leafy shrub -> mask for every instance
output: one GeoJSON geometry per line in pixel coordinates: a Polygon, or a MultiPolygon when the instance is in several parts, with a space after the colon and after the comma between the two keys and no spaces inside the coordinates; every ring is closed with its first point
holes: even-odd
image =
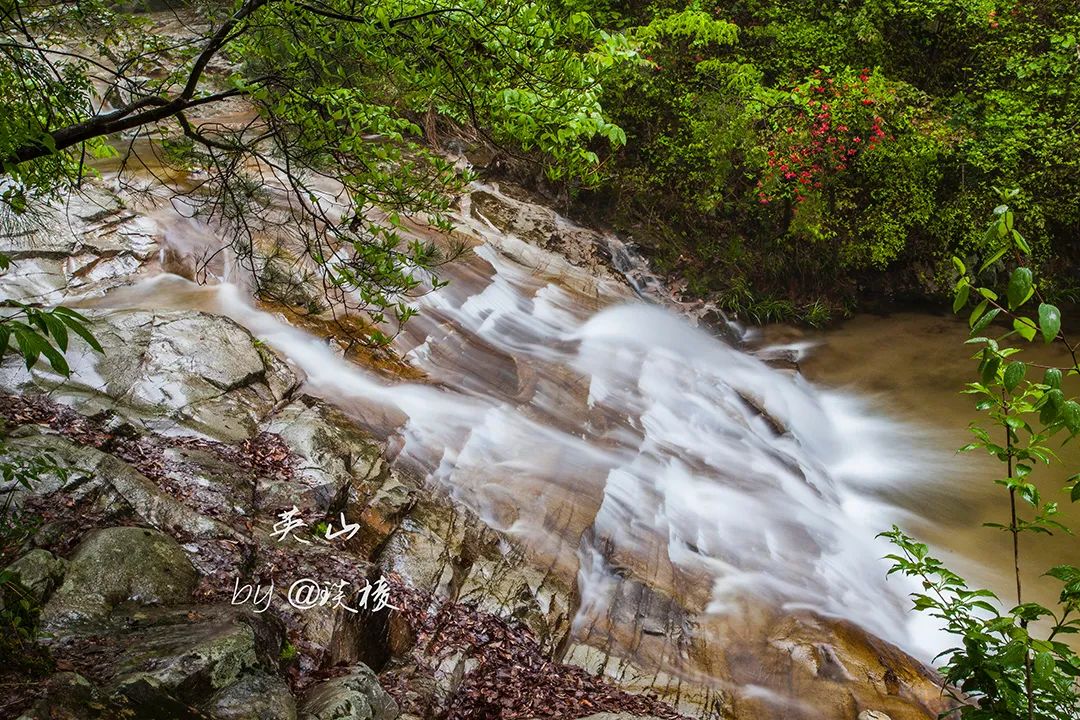
{"type": "Polygon", "coordinates": [[[994,185],[1020,189],[1012,204],[1024,212],[1036,242],[1031,256],[1049,294],[1066,288],[1080,262],[1074,238],[1080,223],[1080,55],[1080,10],[1049,0],[908,0],[866,0],[855,5],[837,0],[738,0],[728,3],[658,1],[619,6],[599,1],[576,2],[614,28],[630,27],[650,39],[640,50],[648,61],[614,68],[604,83],[603,101],[613,121],[625,129],[628,143],[608,158],[604,193],[594,197],[607,203],[607,216],[651,251],[658,268],[685,275],[697,293],[734,297],[728,290],[745,280],[753,296],[738,307],[745,312],[755,301],[781,299],[801,306],[823,297],[835,310],[878,299],[941,297],[947,295],[951,255],[977,256],[986,252],[985,237],[976,231],[985,208],[997,201],[994,185]],[[709,17],[724,32],[697,30],[675,36],[661,31],[683,17],[709,17]],[[876,135],[875,151],[865,150],[876,135]]]}
{"type": "MultiPolygon", "coordinates": [[[[1036,468],[1057,458],[1048,442],[1058,435],[1070,443],[1080,432],[1080,404],[1064,392],[1062,378],[1080,374],[1079,345],[1067,337],[1058,307],[1046,301],[1030,265],[1031,246],[1015,226],[1015,213],[1007,204],[998,205],[984,238],[991,249],[975,271],[958,258],[952,259],[959,278],[955,285],[954,312],[967,314],[972,335],[967,342],[976,348],[976,379],[965,388],[991,423],[986,427],[972,423],[973,441],[961,450],[986,452],[1002,464],[1002,477],[993,481],[1007,491],[1010,523],[987,525],[1011,535],[1015,586],[1015,604],[1005,605],[991,590],[970,588],[964,580],[930,555],[928,548],[894,527],[884,534],[898,549],[890,571],[919,579],[923,589],[913,595],[914,608],[942,621],[944,629],[959,639],[962,644],[943,652],[945,688],[959,703],[960,716],[974,720],[1064,720],[1080,717],[1077,679],[1080,675],[1080,659],[1064,637],[1080,632],[1080,568],[1060,564],[1046,573],[1063,583],[1057,606],[1051,609],[1024,599],[1021,577],[1020,546],[1023,535],[1068,530],[1056,519],[1058,504],[1044,499],[1034,480],[1036,468]],[[1020,358],[1024,344],[1039,341],[1063,344],[1070,356],[1069,366],[1045,368],[1041,376],[1020,358]],[[1010,264],[1007,287],[995,289],[982,284],[979,278],[998,275],[1010,264]],[[1003,321],[1008,321],[1006,332],[991,337],[1003,321]],[[1034,623],[1046,628],[1037,633],[1034,623]]],[[[1070,500],[1080,501],[1080,475],[1070,477],[1070,500]]],[[[1005,196],[1010,201],[1020,193],[1013,191],[1005,196]]]]}

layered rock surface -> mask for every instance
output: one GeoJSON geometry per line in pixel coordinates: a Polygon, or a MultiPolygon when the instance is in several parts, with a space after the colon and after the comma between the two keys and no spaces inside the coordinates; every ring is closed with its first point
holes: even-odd
{"type": "MultiPolygon", "coordinates": [[[[20,494],[20,503],[45,518],[16,569],[43,604],[58,670],[24,713],[30,719],[68,711],[75,717],[106,717],[124,710],[145,717],[280,718],[497,718],[576,718],[610,710],[662,717],[740,718],[929,718],[937,713],[938,690],[931,675],[899,650],[841,622],[750,607],[754,623],[734,627],[705,613],[692,578],[680,578],[678,595],[663,559],[612,557],[615,604],[579,615],[576,570],[526,549],[391,460],[387,440],[362,430],[356,418],[303,391],[303,379],[283,360],[227,318],[192,311],[90,311],[105,356],[76,345],[70,379],[10,361],[0,367],[1,407],[13,452],[49,452],[73,471],[20,494]],[[383,577],[390,583],[389,601],[399,609],[352,613],[329,602],[303,611],[285,601],[288,588],[306,578],[348,584],[344,604],[358,604],[356,592],[383,577]],[[285,539],[274,537],[275,525],[293,506],[306,525],[285,539]],[[343,523],[357,525],[355,535],[328,540],[320,523],[343,523]],[[263,612],[255,599],[273,583],[274,596],[263,612]],[[253,589],[245,604],[231,604],[245,585],[253,589]]],[[[10,298],[54,302],[75,293],[95,295],[128,282],[133,271],[160,253],[147,220],[105,195],[74,214],[70,232],[51,245],[18,237],[0,245],[24,265],[4,289],[10,298]]],[[[496,191],[475,196],[472,211],[501,228],[591,268],[605,260],[596,240],[562,226],[555,215],[535,205],[524,214],[496,191]]],[[[579,536],[589,531],[591,509],[586,503],[553,532],[579,536]]]]}
{"type": "MultiPolygon", "coordinates": [[[[19,494],[19,503],[45,520],[24,557],[13,568],[41,597],[48,644],[62,671],[23,716],[38,719],[77,705],[86,718],[129,710],[141,717],[275,717],[389,719],[398,716],[397,704],[380,689],[372,669],[384,671],[405,705],[425,715],[446,709],[467,679],[484,632],[502,632],[542,663],[568,635],[573,590],[525,561],[523,553],[471,514],[387,463],[382,445],[325,402],[303,394],[291,369],[228,319],[201,314],[122,311],[89,314],[107,353],[80,357],[69,380],[37,368],[30,376],[12,362],[3,368],[7,392],[0,404],[9,432],[8,451],[31,455],[45,452],[72,471],[19,494]],[[329,603],[302,610],[286,602],[286,590],[299,579],[346,583],[345,605],[359,606],[358,591],[382,576],[391,584],[388,601],[401,611],[344,610],[329,603]],[[276,594],[263,612],[255,602],[233,604],[238,587],[272,583],[276,594]],[[283,540],[272,535],[281,512],[296,508],[305,525],[283,540]],[[440,630],[437,615],[463,611],[474,625],[470,632],[440,630]],[[320,524],[343,522],[359,526],[349,538],[327,540],[320,524]],[[168,377],[169,393],[152,390],[153,377],[168,377]],[[415,683],[396,682],[409,674],[426,679],[415,683]],[[469,610],[450,610],[467,600],[469,610]]],[[[611,708],[637,701],[606,687],[611,708]]]]}

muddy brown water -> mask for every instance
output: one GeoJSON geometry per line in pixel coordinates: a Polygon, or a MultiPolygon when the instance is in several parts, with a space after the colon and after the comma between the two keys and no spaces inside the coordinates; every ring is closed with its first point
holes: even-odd
{"type": "MultiPolygon", "coordinates": [[[[977,379],[973,346],[963,344],[968,337],[967,323],[953,316],[922,313],[898,313],[889,315],[861,315],[826,331],[806,331],[783,326],[767,328],[759,342],[766,344],[806,344],[800,370],[809,379],[824,386],[847,389],[862,395],[876,413],[900,419],[918,428],[922,443],[937,452],[935,465],[922,471],[928,474],[878,489],[883,497],[909,514],[903,528],[931,545],[934,552],[973,583],[992,588],[1008,604],[1015,599],[1011,535],[984,527],[983,523],[1009,523],[1008,491],[992,482],[1003,475],[1001,463],[983,452],[954,453],[972,439],[967,426],[975,421],[985,425],[987,418],[975,409],[973,397],[960,393],[965,383],[977,379]]],[[[1025,599],[1051,603],[1057,598],[1058,582],[1042,574],[1056,564],[1080,564],[1080,540],[1058,531],[1052,536],[1029,534],[1022,537],[1020,562],[1025,599]]],[[[1080,505],[1072,503],[1063,488],[1067,477],[1080,471],[1080,445],[1060,435],[1048,443],[1060,460],[1035,467],[1033,477],[1045,501],[1059,502],[1059,521],[1080,533],[1080,505]]],[[[1063,346],[1031,343],[1018,358],[1034,364],[1068,366],[1068,355],[1063,346]]],[[[1042,368],[1029,367],[1029,378],[1041,378],[1042,368]]],[[[1077,380],[1066,378],[1066,386],[1076,388],[1077,380]]]]}

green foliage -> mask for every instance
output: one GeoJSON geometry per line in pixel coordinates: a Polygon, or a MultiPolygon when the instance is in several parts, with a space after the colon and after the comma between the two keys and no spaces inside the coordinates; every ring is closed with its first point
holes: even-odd
{"type": "Polygon", "coordinates": [[[298,657],[299,653],[298,647],[290,641],[286,640],[283,645],[279,655],[279,660],[285,663],[290,663],[298,657]]]}
{"type": "Polygon", "coordinates": [[[1064,582],[1060,615],[1034,603],[1021,603],[1002,613],[998,596],[986,589],[970,589],[964,580],[943,566],[941,561],[929,555],[928,548],[895,528],[884,534],[901,552],[887,557],[895,563],[889,573],[898,572],[921,580],[923,590],[912,595],[915,609],[941,621],[944,629],[961,640],[961,645],[944,651],[945,663],[941,668],[947,693],[958,702],[961,717],[973,720],[1027,720],[1030,716],[1042,720],[1063,720],[1080,716],[1074,683],[1080,672],[1080,657],[1058,637],[1080,631],[1080,619],[1076,612],[1080,596],[1080,569],[1064,566],[1053,568],[1048,574],[1064,582]],[[1030,622],[1048,620],[1050,627],[1045,639],[1034,638],[1028,629],[1030,622]],[[1032,713],[1028,713],[1030,696],[1032,713]]]}
{"type": "MultiPolygon", "coordinates": [[[[0,306],[0,358],[10,350],[17,352],[21,355],[29,371],[43,355],[54,371],[65,376],[70,374],[70,369],[64,355],[68,348],[70,335],[74,334],[99,353],[103,349],[86,326],[87,319],[76,311],[62,306],[51,309],[40,308],[11,300],[2,300],[0,306]]],[[[10,259],[0,252],[0,272],[8,270],[11,264],[10,259]]]]}
{"type": "MultiPolygon", "coordinates": [[[[1062,720],[1080,717],[1080,700],[1076,682],[1080,674],[1080,658],[1062,637],[1080,632],[1080,568],[1057,565],[1046,573],[1063,584],[1056,609],[1023,600],[1020,563],[1020,538],[1027,533],[1051,534],[1069,530],[1057,520],[1058,502],[1045,500],[1034,478],[1036,468],[1057,459],[1048,442],[1057,435],[1070,443],[1080,434],[1080,404],[1062,390],[1062,378],[1080,374],[1076,351],[1080,350],[1064,333],[1058,308],[1046,300],[1030,265],[1031,246],[1015,227],[1016,214],[1008,204],[998,205],[984,236],[988,250],[976,270],[955,256],[954,313],[968,315],[977,377],[964,391],[975,400],[977,409],[986,414],[989,425],[971,424],[973,441],[960,450],[985,452],[1003,464],[1002,476],[993,481],[1007,491],[1010,522],[987,525],[1011,535],[1016,588],[1016,605],[1002,613],[999,597],[987,590],[970,589],[965,581],[928,554],[928,549],[895,527],[884,535],[898,548],[890,574],[898,572],[921,580],[923,591],[912,594],[915,609],[938,619],[962,644],[943,653],[946,688],[959,702],[960,716],[977,720],[1062,720]],[[1068,367],[1049,367],[1041,375],[1020,359],[1025,343],[1061,343],[1069,353],[1068,367]],[[1004,290],[983,283],[986,278],[1005,277],[1005,261],[1013,263],[1004,290]],[[1009,321],[1003,333],[991,338],[991,330],[1009,321]],[[1043,629],[1037,634],[1031,624],[1038,622],[1043,629]]],[[[1080,472],[1070,477],[1069,495],[1072,502],[1080,501],[1080,472]]],[[[1003,194],[1006,202],[1017,199],[1019,190],[1003,194]]]]}
{"type": "Polygon", "coordinates": [[[1048,293],[1061,291],[1080,263],[1073,238],[1080,223],[1080,98],[1080,10],[1047,0],[866,0],[854,5],[836,0],[739,0],[730,3],[660,2],[627,6],[613,17],[609,2],[583,3],[612,25],[652,41],[641,50],[652,62],[619,66],[605,82],[604,103],[629,140],[607,163],[606,195],[616,221],[650,246],[659,267],[688,276],[693,288],[723,297],[734,284],[747,279],[755,298],[784,299],[798,306],[824,296],[834,307],[869,298],[943,295],[947,290],[950,255],[985,256],[987,239],[970,230],[981,222],[982,209],[995,200],[994,184],[1020,188],[1014,204],[1023,209],[1033,234],[1045,239],[1032,249],[1032,263],[1043,273],[1048,293]],[[707,16],[728,29],[692,40],[659,32],[679,16],[707,16]],[[824,80],[829,110],[807,105],[824,80]],[[876,125],[884,135],[873,152],[864,151],[876,125]],[[862,147],[846,162],[838,162],[856,137],[862,147]],[[829,126],[822,136],[814,137],[824,120],[829,126]]]}

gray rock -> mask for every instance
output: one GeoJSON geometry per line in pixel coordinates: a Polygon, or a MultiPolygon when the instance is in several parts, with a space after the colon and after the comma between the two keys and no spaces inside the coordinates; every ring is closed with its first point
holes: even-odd
{"type": "Polygon", "coordinates": [[[245,675],[236,682],[219,692],[210,702],[209,709],[211,716],[216,720],[296,720],[297,714],[295,701],[286,683],[278,677],[259,673],[245,675]]]}
{"type": "Polygon", "coordinates": [[[226,720],[249,717],[270,720],[295,720],[295,704],[282,680],[270,675],[280,654],[284,628],[273,618],[224,605],[145,606],[129,603],[120,606],[103,619],[74,626],[54,635],[52,640],[62,656],[67,650],[91,647],[107,648],[109,660],[98,669],[92,700],[72,701],[73,693],[62,687],[56,692],[49,686],[41,703],[41,719],[70,716],[56,710],[73,705],[98,709],[101,714],[90,713],[95,718],[192,718],[226,720]],[[239,714],[247,706],[248,714],[239,714]]]}
{"type": "Polygon", "coordinates": [[[266,425],[264,430],[281,436],[296,456],[299,465],[296,477],[279,481],[269,478],[263,479],[259,491],[265,505],[269,507],[288,507],[294,504],[307,511],[325,512],[344,494],[364,496],[380,483],[389,472],[382,455],[382,447],[348,420],[341,412],[312,397],[301,396],[276,412],[266,425]]]}
{"type": "Polygon", "coordinates": [[[17,270],[0,277],[0,292],[6,298],[49,305],[57,304],[72,296],[90,297],[99,296],[114,288],[128,284],[144,263],[157,253],[157,239],[163,232],[155,220],[125,208],[120,198],[97,182],[89,181],[81,192],[72,194],[62,203],[36,207],[19,226],[5,228],[0,234],[0,249],[13,259],[17,270]]]}
{"type": "Polygon", "coordinates": [[[180,545],[173,539],[155,530],[133,527],[116,527],[95,531],[84,540],[73,555],[64,581],[43,610],[43,622],[48,626],[56,627],[83,620],[103,618],[115,606],[128,600],[144,604],[176,604],[188,601],[197,581],[197,574],[180,545]]]}
{"type": "Polygon", "coordinates": [[[6,571],[13,573],[18,580],[31,594],[39,604],[44,603],[55,588],[62,583],[67,567],[67,562],[42,549],[34,549],[16,560],[7,567],[6,571]]]}
{"type": "Polygon", "coordinates": [[[307,694],[301,707],[300,720],[397,720],[400,711],[393,699],[382,689],[375,674],[366,665],[355,665],[351,674],[318,683],[307,694]]]}
{"type": "Polygon", "coordinates": [[[180,528],[197,537],[232,537],[234,532],[222,523],[203,515],[162,490],[159,486],[126,462],[92,447],[77,444],[61,436],[39,428],[27,426],[19,429],[8,442],[9,449],[27,455],[47,452],[63,465],[75,470],[65,486],[56,477],[44,477],[28,494],[43,496],[62,489],[67,497],[77,502],[92,502],[100,510],[117,510],[122,506],[128,508],[143,522],[159,529],[180,528]]]}
{"type": "Polygon", "coordinates": [[[123,696],[136,705],[156,704],[154,698],[167,698],[188,701],[201,700],[211,693],[230,687],[247,671],[257,666],[256,636],[251,626],[236,618],[224,617],[194,624],[177,624],[142,633],[139,641],[118,664],[116,677],[113,683],[113,696],[123,696]]]}
{"type": "Polygon", "coordinates": [[[109,409],[135,424],[163,433],[193,432],[232,443],[254,436],[260,424],[300,382],[287,365],[274,354],[257,346],[249,332],[227,318],[197,312],[87,311],[93,320],[91,329],[106,352],[102,356],[79,342],[66,354],[73,374],[65,380],[40,362],[30,374],[11,358],[0,369],[0,384],[9,388],[46,388],[56,399],[77,404],[83,413],[109,409]]]}

